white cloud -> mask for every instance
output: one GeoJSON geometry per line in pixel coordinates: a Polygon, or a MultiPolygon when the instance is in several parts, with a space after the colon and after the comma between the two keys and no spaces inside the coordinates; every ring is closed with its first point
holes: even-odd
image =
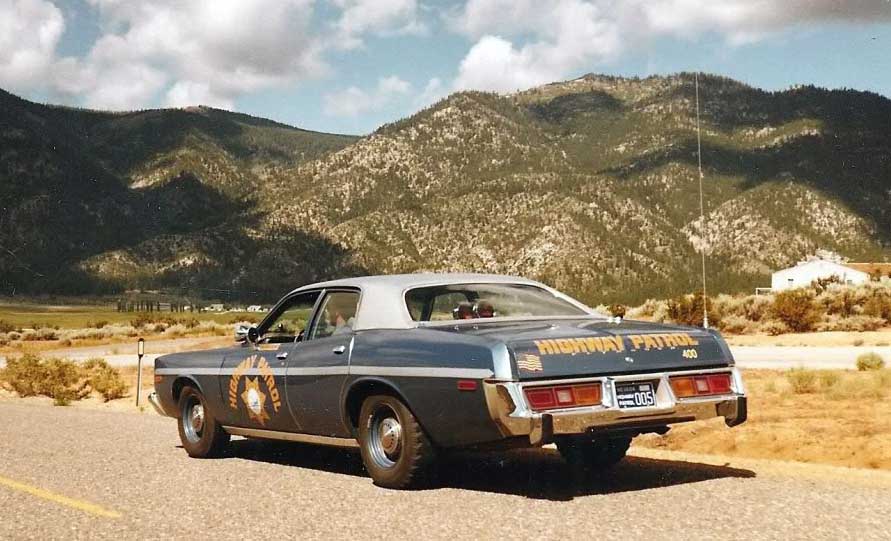
{"type": "Polygon", "coordinates": [[[334,24],[336,30],[333,45],[342,49],[353,49],[363,46],[363,36],[368,33],[385,36],[412,34],[422,34],[427,32],[427,28],[420,18],[417,0],[330,0],[342,10],[340,17],[334,24]]]}
{"type": "Polygon", "coordinates": [[[75,95],[91,106],[119,109],[146,106],[169,85],[165,97],[166,104],[186,105],[202,103],[230,108],[238,96],[258,90],[291,84],[304,79],[319,77],[326,71],[318,41],[309,32],[313,0],[259,0],[248,2],[237,0],[143,0],[139,2],[125,2],[118,0],[89,0],[99,12],[105,32],[96,42],[88,55],[82,59],[64,59],[54,86],[58,91],[75,95]]]}
{"type": "Polygon", "coordinates": [[[373,90],[367,91],[354,86],[324,96],[324,111],[328,116],[354,117],[367,112],[380,110],[390,104],[396,99],[411,93],[411,84],[395,76],[391,76],[379,79],[377,85],[373,90]]]}
{"type": "Polygon", "coordinates": [[[706,33],[717,33],[724,36],[729,45],[738,45],[759,40],[773,33],[799,25],[840,22],[872,22],[891,21],[891,4],[886,0],[864,0],[848,3],[831,0],[623,0],[555,0],[548,2],[529,0],[468,0],[464,7],[445,17],[451,28],[476,40],[462,61],[454,84],[457,89],[480,89],[507,92],[561,79],[595,64],[613,60],[624,52],[657,37],[668,36],[684,39],[694,39],[706,33]]]}
{"type": "Polygon", "coordinates": [[[21,91],[30,89],[40,85],[51,68],[54,60],[56,47],[65,27],[63,15],[59,9],[50,2],[42,0],[0,0],[0,85],[9,89],[21,91]]]}

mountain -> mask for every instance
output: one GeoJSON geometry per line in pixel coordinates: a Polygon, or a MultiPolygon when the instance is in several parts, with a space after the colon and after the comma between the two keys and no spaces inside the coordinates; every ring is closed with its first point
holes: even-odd
{"type": "Polygon", "coordinates": [[[62,275],[76,278],[84,288],[155,287],[218,288],[269,298],[308,280],[350,274],[428,270],[472,270],[518,274],[541,279],[592,303],[662,297],[693,289],[699,282],[699,245],[707,246],[711,291],[740,291],[766,283],[767,273],[824,247],[858,260],[891,260],[891,100],[866,92],[799,87],[780,92],[766,92],[726,78],[705,75],[700,81],[706,224],[699,219],[695,97],[692,73],[636,79],[590,75],[505,96],[473,92],[457,93],[428,108],[359,139],[306,132],[262,120],[210,109],[154,111],[117,115],[40,106],[6,96],[0,118],[3,142],[0,201],[15,212],[4,220],[0,247],[16,254],[0,263],[15,272],[5,287],[70,289],[62,275]]]}

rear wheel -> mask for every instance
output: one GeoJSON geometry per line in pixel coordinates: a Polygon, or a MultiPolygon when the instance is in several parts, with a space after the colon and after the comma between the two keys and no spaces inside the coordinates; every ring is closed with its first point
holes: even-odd
{"type": "Polygon", "coordinates": [[[586,473],[599,471],[614,466],[624,458],[630,446],[631,438],[593,438],[583,435],[577,435],[559,438],[556,443],[559,451],[569,465],[575,470],[586,473]]]}
{"type": "Polygon", "coordinates": [[[230,439],[230,435],[224,431],[207,409],[205,400],[200,391],[193,387],[187,386],[182,391],[179,402],[179,412],[178,427],[182,445],[190,457],[201,458],[218,456],[223,453],[230,439]]]}
{"type": "Polygon", "coordinates": [[[359,417],[358,436],[363,463],[376,485],[388,488],[401,489],[416,486],[427,471],[435,456],[435,450],[411,411],[397,398],[387,395],[375,395],[367,398],[362,405],[359,417]]]}

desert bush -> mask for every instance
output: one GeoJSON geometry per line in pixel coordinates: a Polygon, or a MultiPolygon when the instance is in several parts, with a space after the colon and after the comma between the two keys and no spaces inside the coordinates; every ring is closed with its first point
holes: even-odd
{"type": "Polygon", "coordinates": [[[745,334],[750,332],[754,328],[752,322],[742,316],[736,315],[729,315],[722,318],[720,322],[720,329],[724,332],[735,334],[745,334]]]}
{"type": "Polygon", "coordinates": [[[82,364],[66,359],[51,358],[45,359],[30,353],[16,359],[9,359],[1,375],[7,386],[21,396],[43,395],[52,398],[55,405],[69,405],[72,401],[82,399],[95,390],[107,401],[125,396],[127,388],[118,370],[110,366],[102,359],[91,359],[82,364]]]}
{"type": "Polygon", "coordinates": [[[842,317],[835,315],[830,315],[816,325],[816,330],[821,331],[841,331],[856,332],[873,331],[883,327],[885,323],[885,319],[863,315],[858,315],[847,317],[842,317]]]}
{"type": "Polygon", "coordinates": [[[837,385],[841,379],[841,375],[837,371],[829,370],[821,370],[818,377],[820,384],[821,388],[825,389],[829,389],[837,385]]]}
{"type": "Polygon", "coordinates": [[[770,311],[772,316],[785,324],[794,332],[807,332],[813,329],[820,317],[817,306],[814,301],[814,295],[812,291],[805,289],[794,289],[781,292],[775,295],[770,311]]]}
{"type": "Polygon", "coordinates": [[[98,358],[86,360],[83,366],[90,388],[100,394],[106,402],[126,396],[127,390],[127,386],[120,374],[118,370],[108,364],[104,359],[98,358]]]}
{"type": "Polygon", "coordinates": [[[789,327],[784,322],[772,319],[768,319],[760,322],[756,328],[758,332],[761,332],[772,336],[776,336],[790,332],[789,327]]]}
{"type": "Polygon", "coordinates": [[[0,333],[10,333],[18,330],[17,326],[11,323],[4,320],[0,320],[0,333]]]}
{"type": "Polygon", "coordinates": [[[616,304],[611,304],[608,308],[609,313],[614,317],[620,317],[625,318],[627,311],[627,307],[621,304],[615,303],[616,304]]]}
{"type": "Polygon", "coordinates": [[[59,339],[58,333],[55,329],[48,327],[43,327],[39,329],[31,331],[27,331],[22,334],[22,341],[50,341],[59,339]]]}
{"type": "Polygon", "coordinates": [[[703,306],[707,307],[710,318],[710,323],[715,326],[720,326],[720,318],[717,313],[713,310],[713,304],[711,299],[706,299],[704,303],[702,292],[698,292],[692,295],[684,295],[668,301],[667,306],[669,320],[683,325],[698,326],[703,324],[703,306]]]}
{"type": "Polygon", "coordinates": [[[140,313],[133,319],[131,319],[130,324],[133,328],[139,329],[145,327],[154,323],[155,319],[151,317],[148,313],[140,313]]]}
{"type": "Polygon", "coordinates": [[[193,329],[199,326],[200,323],[198,319],[197,319],[193,317],[192,318],[184,319],[179,322],[183,325],[188,329],[193,329]]]}
{"type": "Polygon", "coordinates": [[[2,372],[2,378],[7,385],[15,392],[22,397],[34,396],[40,394],[44,377],[44,366],[40,357],[31,353],[27,353],[18,358],[9,358],[5,367],[2,372]]]}
{"type": "Polygon", "coordinates": [[[891,295],[883,292],[877,292],[877,293],[869,297],[864,304],[863,309],[863,314],[869,316],[881,318],[886,322],[891,323],[891,295]]]}
{"type": "Polygon", "coordinates": [[[110,323],[107,321],[103,320],[99,320],[97,321],[87,321],[86,326],[87,328],[101,329],[108,325],[110,323]]]}
{"type": "Polygon", "coordinates": [[[787,372],[786,377],[794,393],[799,394],[816,393],[818,379],[816,370],[812,370],[803,368],[793,368],[787,372]]]}
{"type": "Polygon", "coordinates": [[[81,367],[75,362],[67,359],[51,358],[44,361],[44,377],[40,394],[53,398],[54,404],[62,406],[70,404],[71,401],[83,398],[89,394],[90,390],[87,384],[83,380],[81,367]]]}
{"type": "Polygon", "coordinates": [[[885,367],[885,363],[881,356],[873,352],[865,353],[857,357],[856,364],[858,371],[880,370],[885,367]]]}
{"type": "Polygon", "coordinates": [[[12,331],[12,332],[7,333],[7,336],[10,341],[14,341],[21,340],[22,336],[20,332],[16,331],[12,331]]]}

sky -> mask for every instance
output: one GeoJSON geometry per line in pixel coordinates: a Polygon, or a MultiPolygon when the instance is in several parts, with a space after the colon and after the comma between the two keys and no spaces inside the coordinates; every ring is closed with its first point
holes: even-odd
{"type": "Polygon", "coordinates": [[[777,90],[800,84],[868,90],[891,97],[891,0],[219,0],[0,0],[0,87],[34,101],[109,110],[206,105],[261,116],[306,129],[338,133],[367,134],[384,123],[403,118],[455,91],[470,89],[507,93],[592,72],[628,76],[646,76],[696,70],[728,76],[761,88],[777,90]]]}

